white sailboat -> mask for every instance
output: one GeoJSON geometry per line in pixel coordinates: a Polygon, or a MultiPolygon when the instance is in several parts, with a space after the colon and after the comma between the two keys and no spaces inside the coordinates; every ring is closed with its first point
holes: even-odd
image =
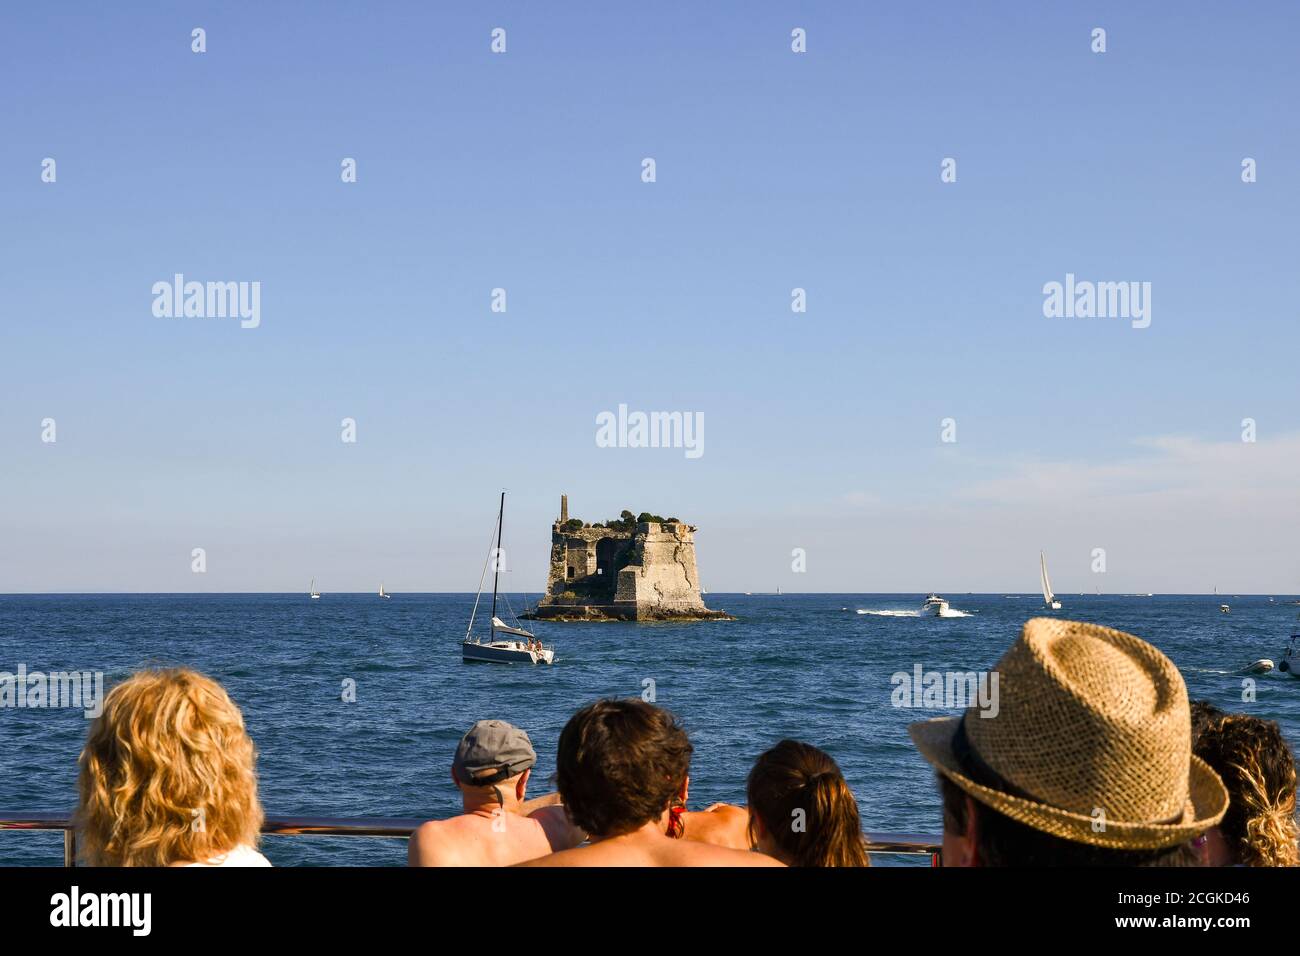
{"type": "Polygon", "coordinates": [[[384,587],[382,582],[381,582],[378,593],[378,597],[382,599],[390,599],[391,595],[385,592],[384,587]]]}
{"type": "Polygon", "coordinates": [[[315,589],[314,577],[311,582],[309,595],[311,599],[315,600],[321,597],[320,593],[315,589]]]}
{"type": "Polygon", "coordinates": [[[1040,564],[1041,584],[1044,602],[1045,606],[1052,610],[1060,610],[1062,606],[1060,601],[1056,597],[1052,591],[1045,558],[1045,553],[1040,550],[1040,564]]]}
{"type": "Polygon", "coordinates": [[[465,637],[462,643],[462,661],[472,662],[552,664],[554,659],[554,647],[547,648],[533,634],[521,628],[506,625],[497,615],[501,547],[505,495],[502,491],[497,527],[496,549],[488,555],[465,637]],[[488,563],[493,563],[494,575],[493,597],[489,631],[486,641],[473,635],[473,628],[488,563]],[[522,639],[497,639],[499,633],[522,639]]]}

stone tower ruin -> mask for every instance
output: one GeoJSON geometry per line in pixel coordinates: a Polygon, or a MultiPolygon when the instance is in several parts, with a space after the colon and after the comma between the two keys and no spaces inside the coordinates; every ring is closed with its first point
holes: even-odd
{"type": "Polygon", "coordinates": [[[634,521],[629,519],[593,526],[569,517],[567,495],[561,495],[560,518],[553,524],[550,563],[546,592],[535,611],[526,617],[555,620],[624,620],[643,621],[666,620],[728,619],[726,613],[707,609],[701,597],[693,534],[697,528],[680,521],[634,521]]]}

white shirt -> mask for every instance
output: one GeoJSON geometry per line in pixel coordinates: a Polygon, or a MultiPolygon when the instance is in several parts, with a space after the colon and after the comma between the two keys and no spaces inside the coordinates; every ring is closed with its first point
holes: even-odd
{"type": "Polygon", "coordinates": [[[224,854],[213,857],[205,862],[185,864],[189,866],[238,867],[269,867],[273,866],[261,853],[247,845],[241,845],[224,854]]]}

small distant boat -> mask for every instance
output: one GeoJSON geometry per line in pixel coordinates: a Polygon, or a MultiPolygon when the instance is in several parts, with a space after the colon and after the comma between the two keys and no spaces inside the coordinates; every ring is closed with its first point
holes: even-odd
{"type": "Polygon", "coordinates": [[[941,597],[934,594],[929,594],[925,600],[919,612],[920,616],[934,616],[938,617],[942,616],[949,611],[949,603],[941,597]]]}
{"type": "Polygon", "coordinates": [[[312,600],[320,599],[321,595],[315,588],[314,577],[311,582],[309,595],[312,600]]]}
{"type": "Polygon", "coordinates": [[[1272,660],[1268,659],[1259,659],[1247,665],[1241,672],[1244,674],[1261,674],[1271,672],[1274,668],[1274,664],[1272,660]]]}
{"type": "Polygon", "coordinates": [[[381,582],[378,593],[378,597],[382,599],[391,599],[391,594],[385,592],[384,587],[382,582],[381,582]]]}
{"type": "MultiPolygon", "coordinates": [[[[486,641],[472,635],[475,617],[483,588],[482,576],[462,647],[462,661],[469,662],[553,664],[554,648],[547,648],[532,633],[516,626],[508,626],[497,615],[500,561],[492,559],[501,554],[505,494],[502,491],[498,518],[496,550],[488,555],[494,569],[494,582],[489,634],[486,641]],[[526,640],[497,639],[498,632],[526,640]]],[[[484,564],[484,577],[488,565],[484,564]]]]}
{"type": "Polygon", "coordinates": [[[1045,558],[1045,553],[1040,550],[1040,571],[1042,592],[1045,606],[1052,610],[1060,610],[1062,606],[1060,601],[1056,597],[1052,591],[1045,558]]]}
{"type": "Polygon", "coordinates": [[[1300,679],[1300,663],[1295,654],[1297,641],[1300,640],[1300,620],[1298,620],[1290,637],[1289,645],[1278,668],[1281,672],[1288,673],[1295,678],[1300,679]]]}
{"type": "Polygon", "coordinates": [[[1227,604],[1220,604],[1219,609],[1221,613],[1226,614],[1230,613],[1230,606],[1227,604]]]}

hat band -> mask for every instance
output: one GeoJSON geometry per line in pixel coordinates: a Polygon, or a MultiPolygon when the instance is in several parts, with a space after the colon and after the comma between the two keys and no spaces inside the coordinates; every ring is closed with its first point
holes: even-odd
{"type": "Polygon", "coordinates": [[[465,777],[463,781],[466,785],[478,787],[490,787],[502,782],[532,766],[527,760],[518,763],[527,764],[516,771],[511,764],[500,764],[494,773],[476,777],[462,765],[458,768],[464,773],[465,777]]]}

